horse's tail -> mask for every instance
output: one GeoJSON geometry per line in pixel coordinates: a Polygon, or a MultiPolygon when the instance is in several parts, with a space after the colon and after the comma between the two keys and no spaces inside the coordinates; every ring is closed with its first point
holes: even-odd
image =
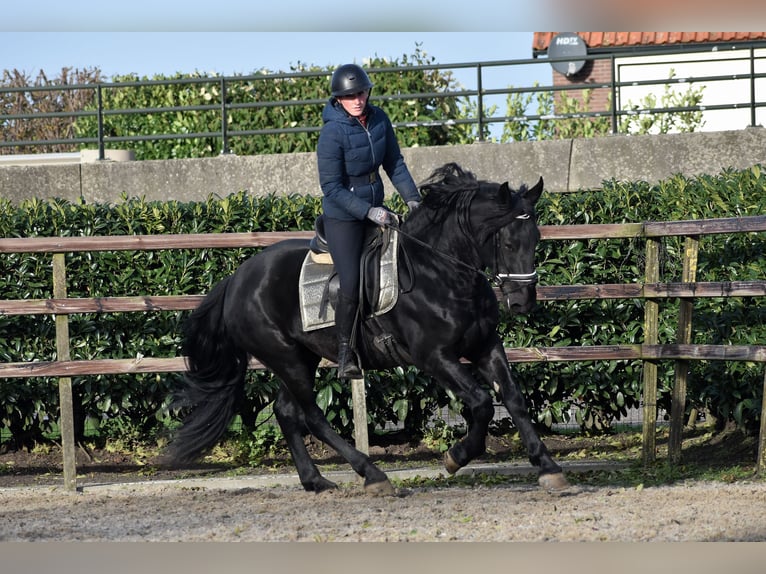
{"type": "Polygon", "coordinates": [[[183,351],[187,359],[187,372],[184,377],[184,384],[174,395],[173,407],[188,411],[181,426],[175,433],[165,452],[168,463],[187,463],[193,461],[216,444],[226,431],[235,413],[236,405],[244,392],[244,384],[249,356],[229,338],[222,313],[231,276],[224,279],[215,286],[186,320],[183,330],[184,340],[183,351]]]}

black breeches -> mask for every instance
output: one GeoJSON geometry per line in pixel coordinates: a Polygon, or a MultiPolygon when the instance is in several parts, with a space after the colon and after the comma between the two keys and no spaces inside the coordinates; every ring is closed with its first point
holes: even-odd
{"type": "Polygon", "coordinates": [[[350,220],[350,221],[324,217],[325,235],[339,279],[341,292],[354,301],[358,300],[360,283],[360,261],[367,225],[366,221],[350,220]]]}

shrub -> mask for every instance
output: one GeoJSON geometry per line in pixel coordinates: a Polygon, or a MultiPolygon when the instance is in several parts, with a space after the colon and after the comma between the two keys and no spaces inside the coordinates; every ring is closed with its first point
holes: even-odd
{"type": "MultiPolygon", "coordinates": [[[[17,206],[0,200],[0,231],[7,237],[233,232],[264,230],[310,230],[320,210],[320,198],[302,195],[254,197],[241,193],[197,202],[154,202],[127,198],[117,205],[72,203],[62,200],[29,200],[17,206]]],[[[615,223],[756,215],[765,212],[764,173],[757,165],[751,169],[694,177],[674,176],[659,183],[608,181],[601,190],[543,196],[538,206],[541,225],[615,223]]],[[[85,297],[205,293],[255,251],[251,249],[182,249],[169,251],[77,253],[66,258],[70,297],[85,297]]],[[[584,428],[605,428],[641,401],[641,363],[626,361],[606,362],[515,364],[511,367],[527,395],[534,418],[543,426],[574,420],[584,428]]],[[[507,347],[634,344],[643,339],[643,304],[639,300],[547,301],[527,317],[502,316],[500,332],[507,347]]],[[[155,437],[176,420],[168,408],[169,392],[179,375],[143,374],[76,377],[74,383],[81,434],[88,418],[115,433],[155,437]]],[[[180,354],[179,324],[185,312],[74,314],[69,321],[72,359],[154,357],[171,357],[180,354]]],[[[587,284],[641,282],[643,271],[643,242],[632,240],[543,241],[538,250],[538,269],[544,284],[587,284]]],[[[403,424],[413,434],[422,433],[425,424],[447,407],[458,413],[462,405],[414,368],[371,373],[368,382],[368,423],[374,430],[390,422],[403,424]]],[[[747,426],[757,424],[763,375],[752,364],[732,362],[710,363],[694,362],[689,383],[689,406],[708,408],[715,417],[747,426]]],[[[694,343],[747,345],[766,340],[766,309],[762,298],[697,299],[694,311],[694,343]]],[[[35,441],[49,431],[58,414],[58,394],[54,378],[1,379],[0,418],[18,441],[35,441]]],[[[764,266],[764,239],[758,234],[702,237],[698,281],[759,280],[764,266]]],[[[0,316],[0,356],[4,362],[55,360],[54,321],[48,316],[0,316]]],[[[0,288],[4,299],[51,298],[50,256],[42,254],[3,254],[0,269],[8,279],[0,288]]],[[[350,390],[337,382],[333,369],[319,369],[317,381],[318,400],[333,425],[347,438],[353,431],[350,390]]],[[[243,426],[253,430],[258,415],[273,399],[279,383],[270,373],[258,371],[248,374],[247,401],[242,413],[243,426]]],[[[664,239],[662,281],[680,280],[681,238],[664,239]]],[[[677,303],[670,301],[661,304],[660,342],[675,341],[677,303]]],[[[673,364],[662,363],[659,402],[666,405],[673,364]]],[[[400,197],[390,199],[392,209],[403,211],[400,197]]]]}

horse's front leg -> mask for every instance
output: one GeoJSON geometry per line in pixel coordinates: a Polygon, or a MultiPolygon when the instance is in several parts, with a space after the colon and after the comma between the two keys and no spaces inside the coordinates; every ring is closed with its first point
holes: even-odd
{"type": "Polygon", "coordinates": [[[486,447],[486,437],[489,425],[494,414],[494,407],[489,392],[479,384],[466,366],[461,364],[457,358],[435,353],[425,370],[429,374],[433,376],[441,385],[449,389],[459,398],[470,413],[466,435],[449,449],[445,455],[444,463],[447,470],[453,474],[472,460],[484,454],[486,447]]]}
{"type": "Polygon", "coordinates": [[[567,488],[569,484],[565,477],[561,468],[553,459],[532,423],[526,402],[519,385],[513,380],[502,343],[498,338],[487,356],[476,361],[475,365],[479,372],[498,392],[511,417],[513,422],[519,431],[520,437],[527,451],[530,462],[534,465],[539,467],[539,484],[545,488],[552,490],[559,490],[567,488]]]}

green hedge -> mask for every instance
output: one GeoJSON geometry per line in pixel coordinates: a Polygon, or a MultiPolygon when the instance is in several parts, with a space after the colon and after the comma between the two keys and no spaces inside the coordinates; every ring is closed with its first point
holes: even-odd
{"type": "MultiPolygon", "coordinates": [[[[764,174],[759,165],[744,171],[726,170],[717,175],[692,178],[677,175],[652,186],[645,182],[606,182],[603,191],[544,196],[539,205],[540,225],[632,223],[757,215],[765,213],[764,174]]],[[[544,424],[565,420],[571,405],[579,406],[578,419],[585,427],[606,425],[639,403],[641,396],[641,362],[605,362],[514,365],[529,395],[533,409],[544,424]]],[[[643,305],[641,300],[575,301],[547,302],[534,313],[503,327],[508,345],[569,346],[641,343],[643,336],[643,305]]],[[[539,253],[541,282],[551,284],[585,284],[642,282],[644,262],[643,241],[633,240],[543,241],[539,253]]],[[[755,426],[759,418],[763,368],[750,363],[693,361],[688,394],[688,407],[706,407],[721,421],[733,420],[744,426],[755,426]]],[[[766,338],[762,317],[764,302],[762,298],[696,299],[693,316],[694,344],[761,344],[766,338]]],[[[698,281],[727,281],[763,279],[764,259],[764,234],[706,235],[700,241],[698,281]]],[[[683,238],[665,238],[662,243],[661,282],[681,281],[683,238]]],[[[660,305],[660,343],[675,342],[679,302],[670,299],[660,305]]],[[[673,378],[673,362],[660,363],[659,404],[669,410],[669,391],[673,378]]]]}
{"type": "MultiPolygon", "coordinates": [[[[128,197],[116,206],[32,200],[16,205],[0,200],[0,232],[6,237],[59,236],[309,230],[320,209],[319,197],[299,195],[255,198],[243,192],[223,198],[211,197],[201,202],[152,202],[128,197]]],[[[714,176],[674,176],[654,186],[644,182],[604,182],[603,190],[544,195],[539,205],[540,225],[660,221],[764,214],[764,176],[759,166],[743,171],[726,170],[714,176]]],[[[254,253],[255,249],[205,249],[164,251],[83,253],[67,255],[68,290],[71,297],[201,294],[254,253]]],[[[576,363],[513,364],[512,369],[527,394],[535,419],[545,426],[569,421],[573,409],[582,428],[605,428],[641,400],[641,362],[601,361],[576,363]]],[[[534,312],[524,317],[504,316],[500,328],[507,346],[563,346],[633,344],[643,338],[643,303],[639,300],[542,302],[534,312]]],[[[175,421],[167,407],[169,390],[178,375],[146,374],[74,378],[80,434],[87,420],[109,433],[138,438],[152,437],[175,421]]],[[[70,317],[71,354],[73,359],[177,356],[180,352],[179,326],[185,312],[78,314],[70,317]]],[[[588,284],[642,282],[644,248],[641,240],[544,241],[539,245],[538,264],[542,284],[588,284]]],[[[722,421],[733,420],[744,426],[758,425],[763,373],[759,365],[731,362],[693,362],[689,388],[689,406],[706,407],[722,421]]],[[[426,420],[446,405],[456,410],[461,406],[414,368],[370,373],[368,408],[372,427],[402,421],[413,432],[422,430],[426,420]]],[[[694,308],[694,343],[747,345],[766,341],[763,298],[699,299],[694,308]]],[[[2,426],[10,429],[17,444],[38,440],[58,416],[58,393],[54,378],[0,379],[2,426]]],[[[761,280],[765,266],[762,234],[704,236],[701,241],[698,281],[761,280]]],[[[6,362],[55,359],[54,324],[52,317],[0,316],[0,357],[6,362]]],[[[3,299],[51,298],[51,256],[43,254],[3,254],[0,265],[7,280],[1,286],[3,299]]],[[[334,369],[322,369],[318,381],[319,402],[338,429],[347,437],[353,431],[349,389],[334,378],[334,369]]],[[[253,425],[256,413],[272,399],[277,382],[266,372],[252,372],[243,423],[253,425]]],[[[680,280],[682,238],[663,240],[662,281],[680,280]]],[[[672,300],[661,304],[661,342],[674,342],[678,304],[672,300]]],[[[660,404],[667,407],[673,362],[660,363],[660,404]]],[[[404,210],[397,196],[389,204],[398,211],[404,210]]]]}
{"type": "MultiPolygon", "coordinates": [[[[321,116],[324,104],[329,97],[329,77],[335,66],[322,67],[300,64],[290,68],[291,77],[275,78],[270,70],[257,71],[244,80],[227,82],[226,102],[235,106],[227,112],[227,130],[230,135],[229,152],[239,155],[290,153],[315,151],[322,122],[321,116]],[[316,127],[316,131],[238,136],[235,132],[287,129],[316,127]],[[316,102],[298,105],[291,102],[312,100],[316,102]]],[[[128,75],[115,77],[109,87],[103,90],[103,105],[106,110],[142,110],[174,107],[213,106],[211,110],[177,111],[108,114],[104,119],[103,131],[106,137],[126,137],[167,134],[221,133],[221,110],[215,105],[221,102],[220,78],[214,77],[204,83],[200,74],[170,76],[156,76],[151,78],[128,75]],[[189,78],[196,83],[185,83],[189,78]]],[[[440,122],[452,118],[466,117],[467,98],[454,96],[410,99],[394,99],[401,94],[441,94],[459,89],[452,73],[418,69],[388,70],[396,68],[433,65],[434,59],[417,47],[412,55],[403,55],[401,59],[371,58],[365,65],[370,74],[374,86],[371,102],[385,109],[393,123],[422,121],[440,122]]],[[[221,138],[214,135],[209,137],[135,141],[130,143],[137,160],[215,157],[221,153],[221,138]]],[[[406,128],[398,133],[401,147],[429,146],[474,142],[476,128],[468,125],[431,125],[406,128]]],[[[78,138],[96,138],[99,126],[96,117],[81,117],[72,126],[78,138]]],[[[86,109],[96,110],[96,102],[91,102],[86,109]]]]}

